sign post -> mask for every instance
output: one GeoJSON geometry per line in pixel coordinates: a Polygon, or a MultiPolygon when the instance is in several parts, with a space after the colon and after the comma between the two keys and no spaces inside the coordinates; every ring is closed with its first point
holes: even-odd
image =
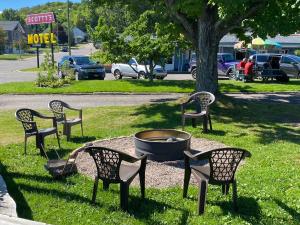
{"type": "Polygon", "coordinates": [[[48,13],[33,14],[27,15],[26,22],[27,25],[35,25],[35,35],[28,35],[28,44],[36,44],[37,52],[37,66],[39,69],[39,44],[46,43],[46,44],[50,42],[51,47],[52,59],[52,63],[54,66],[54,49],[53,44],[57,42],[55,41],[54,40],[54,35],[52,32],[52,23],[55,22],[55,17],[53,12],[46,12],[48,13]],[[48,35],[44,34],[38,34],[38,30],[37,25],[39,25],[40,24],[50,24],[50,41],[49,40],[49,33],[48,35]]]}

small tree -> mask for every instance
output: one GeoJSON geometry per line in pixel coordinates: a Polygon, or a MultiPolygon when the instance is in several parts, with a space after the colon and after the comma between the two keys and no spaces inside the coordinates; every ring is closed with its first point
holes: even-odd
{"type": "Polygon", "coordinates": [[[6,38],[6,32],[2,29],[0,27],[0,54],[3,54],[5,48],[6,38]]]}
{"type": "Polygon", "coordinates": [[[175,28],[172,23],[163,23],[162,21],[165,19],[163,14],[159,14],[152,10],[147,10],[134,22],[127,27],[122,35],[125,38],[130,36],[130,41],[128,41],[129,51],[132,55],[136,56],[139,60],[145,63],[146,70],[150,79],[153,80],[153,71],[156,64],[164,64],[164,59],[171,57],[174,52],[175,47],[184,43],[183,36],[177,35],[172,35],[176,33],[169,30],[174,30],[175,28]],[[148,61],[150,70],[149,72],[146,63],[148,61]],[[163,32],[167,30],[170,32],[163,32]]]}

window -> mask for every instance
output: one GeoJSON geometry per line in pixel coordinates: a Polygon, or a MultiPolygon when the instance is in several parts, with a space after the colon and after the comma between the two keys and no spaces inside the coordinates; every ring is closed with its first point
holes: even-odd
{"type": "Polygon", "coordinates": [[[295,62],[295,61],[288,57],[284,56],[283,56],[281,61],[282,63],[291,64],[294,62],[295,62]]]}
{"type": "Polygon", "coordinates": [[[88,57],[77,57],[73,59],[77,62],[75,63],[79,65],[87,64],[91,64],[92,63],[88,57]]]}
{"type": "Polygon", "coordinates": [[[137,64],[135,60],[134,59],[130,59],[128,63],[129,65],[136,64],[137,64]]]}
{"type": "Polygon", "coordinates": [[[224,62],[233,62],[234,60],[233,55],[231,54],[224,54],[223,57],[224,62]]]}
{"type": "Polygon", "coordinates": [[[259,62],[267,62],[269,58],[269,55],[257,55],[256,61],[259,62]]]}

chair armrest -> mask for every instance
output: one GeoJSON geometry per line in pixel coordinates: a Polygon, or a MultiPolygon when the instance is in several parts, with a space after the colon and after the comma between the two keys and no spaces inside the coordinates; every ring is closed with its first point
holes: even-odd
{"type": "Polygon", "coordinates": [[[133,163],[138,161],[142,161],[146,159],[147,159],[147,155],[135,156],[130,155],[123,152],[120,152],[120,153],[122,156],[122,160],[126,161],[127,162],[133,163]]]}
{"type": "Polygon", "coordinates": [[[55,119],[55,117],[53,116],[47,116],[37,112],[36,111],[35,116],[36,116],[43,119],[55,119]]]}
{"type": "Polygon", "coordinates": [[[210,153],[210,151],[199,152],[195,154],[194,153],[193,155],[191,151],[184,151],[185,156],[186,156],[191,159],[194,160],[199,160],[206,159],[207,157],[210,153]]]}

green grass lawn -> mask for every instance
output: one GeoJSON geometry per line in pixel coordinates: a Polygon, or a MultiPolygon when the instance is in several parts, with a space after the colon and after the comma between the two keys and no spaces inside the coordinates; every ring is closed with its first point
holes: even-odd
{"type": "MultiPolygon", "coordinates": [[[[58,93],[82,93],[105,92],[131,92],[148,93],[152,92],[157,93],[164,92],[189,93],[193,91],[195,86],[195,81],[191,80],[186,80],[182,81],[176,80],[166,80],[150,82],[147,80],[106,80],[102,81],[98,80],[87,80],[83,81],[75,82],[71,85],[60,88],[40,88],[35,86],[33,82],[21,82],[0,84],[0,94],[19,93],[24,93],[28,94],[37,93],[58,93]]],[[[271,92],[279,92],[300,91],[300,79],[298,80],[294,79],[287,83],[279,83],[275,82],[264,83],[260,81],[257,81],[253,83],[244,83],[239,81],[227,80],[219,80],[220,92],[271,92]]]]}
{"type": "MultiPolygon", "coordinates": [[[[201,217],[196,214],[197,202],[197,186],[189,189],[188,199],[182,199],[182,187],[177,187],[161,189],[151,188],[146,188],[146,200],[139,199],[139,190],[136,186],[130,188],[129,213],[122,212],[119,208],[119,193],[118,186],[114,185],[106,193],[99,184],[96,206],[90,203],[92,192],[93,180],[81,175],[72,176],[63,181],[54,181],[51,177],[43,168],[46,160],[38,155],[38,151],[34,147],[34,139],[30,141],[27,157],[23,153],[23,131],[20,123],[14,120],[14,111],[0,111],[0,153],[1,159],[0,172],[5,178],[10,193],[17,203],[17,210],[20,217],[46,222],[52,224],[184,224],[300,224],[300,153],[299,149],[300,139],[299,106],[286,103],[258,103],[246,100],[240,101],[220,95],[217,102],[211,109],[214,132],[202,135],[200,127],[192,128],[190,124],[185,128],[195,137],[206,138],[224,143],[230,146],[245,148],[251,152],[253,156],[237,171],[239,212],[233,212],[231,201],[231,191],[229,196],[222,196],[220,187],[208,186],[206,213],[201,217]]],[[[80,138],[80,127],[74,127],[72,141],[67,143],[63,137],[61,153],[66,157],[68,153],[86,141],[132,134],[137,131],[155,128],[171,128],[180,129],[181,118],[178,105],[174,103],[163,103],[133,107],[105,107],[84,109],[84,126],[85,138],[80,138]]],[[[48,137],[46,141],[48,150],[58,147],[55,139],[48,137]]],[[[49,125],[43,122],[43,126],[49,125]]]]}
{"type": "Polygon", "coordinates": [[[36,54],[21,54],[21,56],[18,54],[5,54],[1,55],[0,53],[0,60],[16,60],[28,58],[36,56],[34,55],[36,54]]]}
{"type": "Polygon", "coordinates": [[[34,67],[30,68],[21,69],[20,71],[25,72],[39,72],[40,68],[34,67]]]}

